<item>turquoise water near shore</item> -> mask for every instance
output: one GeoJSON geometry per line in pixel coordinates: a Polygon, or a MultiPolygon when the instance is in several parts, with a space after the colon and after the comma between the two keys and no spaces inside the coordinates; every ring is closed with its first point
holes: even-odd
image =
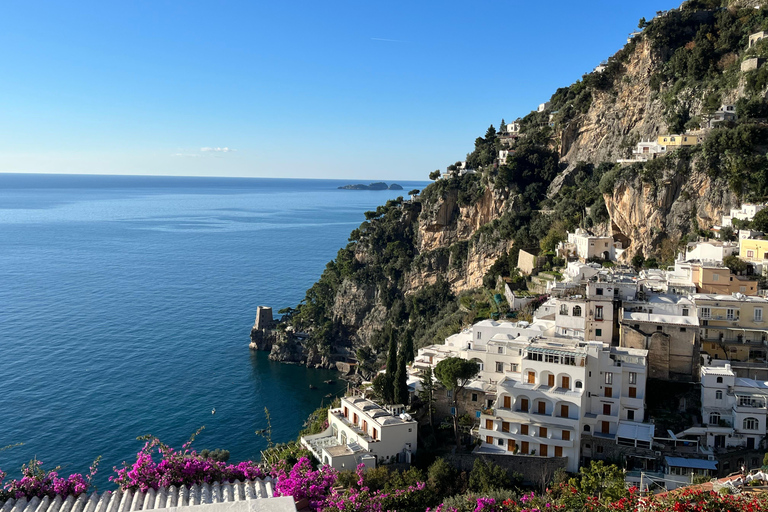
{"type": "Polygon", "coordinates": [[[325,393],[339,393],[345,384],[324,384],[334,373],[268,361],[266,353],[250,353],[247,344],[257,305],[270,305],[277,309],[297,304],[339,248],[346,244],[349,232],[364,220],[363,212],[427,183],[401,182],[406,191],[354,191],[336,190],[349,181],[313,180],[0,174],[0,447],[21,441],[24,445],[0,452],[0,467],[14,476],[21,464],[35,456],[48,467],[62,465],[62,473],[84,472],[98,454],[103,458],[96,484],[105,487],[113,466],[132,459],[141,444],[135,437],[150,433],[177,447],[201,426],[207,427],[194,444],[198,448],[229,448],[233,461],[256,457],[267,443],[253,432],[265,427],[264,406],[271,411],[274,441],[281,442],[295,438],[306,416],[323,402],[325,393]]]}

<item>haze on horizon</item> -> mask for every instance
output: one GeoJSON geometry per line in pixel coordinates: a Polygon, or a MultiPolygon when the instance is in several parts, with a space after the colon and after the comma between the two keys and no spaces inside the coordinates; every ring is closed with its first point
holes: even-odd
{"type": "Polygon", "coordinates": [[[622,47],[640,17],[652,18],[656,11],[676,7],[680,0],[519,2],[515,0],[472,2],[247,2],[243,0],[219,2],[27,2],[12,0],[0,5],[0,44],[4,49],[0,90],[4,106],[0,120],[0,172],[220,176],[425,180],[429,172],[462,159],[489,125],[524,116],[560,87],[570,84],[622,47]]]}

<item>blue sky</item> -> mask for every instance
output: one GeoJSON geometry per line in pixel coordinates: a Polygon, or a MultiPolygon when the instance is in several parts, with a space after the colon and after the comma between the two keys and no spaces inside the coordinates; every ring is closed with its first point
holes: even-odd
{"type": "Polygon", "coordinates": [[[425,179],[429,172],[463,158],[490,124],[524,115],[562,86],[572,83],[621,47],[641,16],[652,17],[656,11],[677,6],[680,0],[626,0],[522,2],[515,0],[373,2],[367,1],[191,1],[61,2],[5,0],[0,9],[0,172],[140,174],[381,179],[425,179]]]}

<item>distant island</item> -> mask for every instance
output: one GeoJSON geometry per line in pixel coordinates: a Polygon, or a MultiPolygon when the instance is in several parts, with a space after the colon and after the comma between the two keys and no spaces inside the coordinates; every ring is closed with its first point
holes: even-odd
{"type": "Polygon", "coordinates": [[[362,184],[352,184],[338,187],[338,189],[351,190],[403,190],[403,187],[401,185],[394,183],[388,186],[385,182],[376,182],[368,185],[362,184]]]}

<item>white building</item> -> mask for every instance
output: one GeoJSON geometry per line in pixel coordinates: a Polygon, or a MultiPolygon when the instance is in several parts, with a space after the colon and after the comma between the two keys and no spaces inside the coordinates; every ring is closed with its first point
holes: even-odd
{"type": "Polygon", "coordinates": [[[640,141],[632,151],[632,159],[619,159],[617,163],[626,163],[645,162],[655,158],[658,156],[666,154],[667,150],[667,146],[658,143],[658,141],[640,141]]]}
{"type": "Polygon", "coordinates": [[[604,343],[611,344],[613,337],[614,316],[613,299],[613,288],[606,283],[599,283],[590,281],[585,285],[586,294],[561,297],[556,299],[555,329],[555,336],[562,337],[570,337],[588,341],[599,341],[604,343]],[[610,293],[607,288],[611,288],[610,293]]]}
{"type": "Polygon", "coordinates": [[[514,152],[513,150],[509,150],[501,149],[503,150],[499,150],[499,154],[498,156],[499,162],[501,165],[506,164],[508,155],[515,153],[514,152]]]}
{"type": "Polygon", "coordinates": [[[685,260],[698,260],[704,262],[712,262],[722,264],[725,257],[732,255],[738,255],[739,251],[739,244],[735,242],[707,241],[689,242],[686,247],[685,260]]]}
{"type": "Polygon", "coordinates": [[[702,128],[713,128],[717,126],[717,124],[727,121],[735,121],[737,118],[735,105],[726,105],[724,104],[716,111],[710,115],[709,114],[702,123],[702,128]]]}
{"type": "Polygon", "coordinates": [[[381,406],[370,400],[360,396],[348,396],[342,398],[340,408],[328,410],[329,427],[322,434],[301,437],[301,444],[309,449],[318,460],[339,470],[353,470],[361,463],[374,468],[377,462],[410,462],[411,456],[417,449],[418,426],[416,421],[404,412],[404,406],[381,406]]]}
{"type": "Polygon", "coordinates": [[[703,432],[691,428],[686,433],[703,435],[703,442],[709,448],[762,448],[761,441],[768,432],[766,424],[768,397],[768,382],[736,377],[728,361],[716,360],[711,365],[701,366],[701,393],[703,432]]]}
{"type": "Polygon", "coordinates": [[[509,372],[497,387],[497,397],[492,413],[481,415],[478,434],[483,443],[476,451],[480,453],[517,454],[544,457],[566,457],[566,470],[573,472],[579,470],[581,437],[585,433],[649,449],[652,439],[652,426],[643,424],[647,351],[612,347],[599,343],[586,343],[573,340],[551,339],[535,339],[526,343],[522,350],[519,372],[509,372]]]}
{"type": "Polygon", "coordinates": [[[549,108],[551,103],[548,100],[547,102],[540,104],[539,105],[537,111],[538,112],[543,112],[549,108]]]}
{"type": "Polygon", "coordinates": [[[509,123],[504,127],[503,132],[507,134],[518,134],[520,131],[521,126],[520,122],[516,121],[509,123]]]}
{"type": "Polygon", "coordinates": [[[731,209],[730,215],[724,215],[721,222],[722,226],[732,226],[732,220],[735,219],[751,221],[758,212],[765,208],[766,205],[762,204],[756,204],[746,203],[737,209],[731,209]]]}

